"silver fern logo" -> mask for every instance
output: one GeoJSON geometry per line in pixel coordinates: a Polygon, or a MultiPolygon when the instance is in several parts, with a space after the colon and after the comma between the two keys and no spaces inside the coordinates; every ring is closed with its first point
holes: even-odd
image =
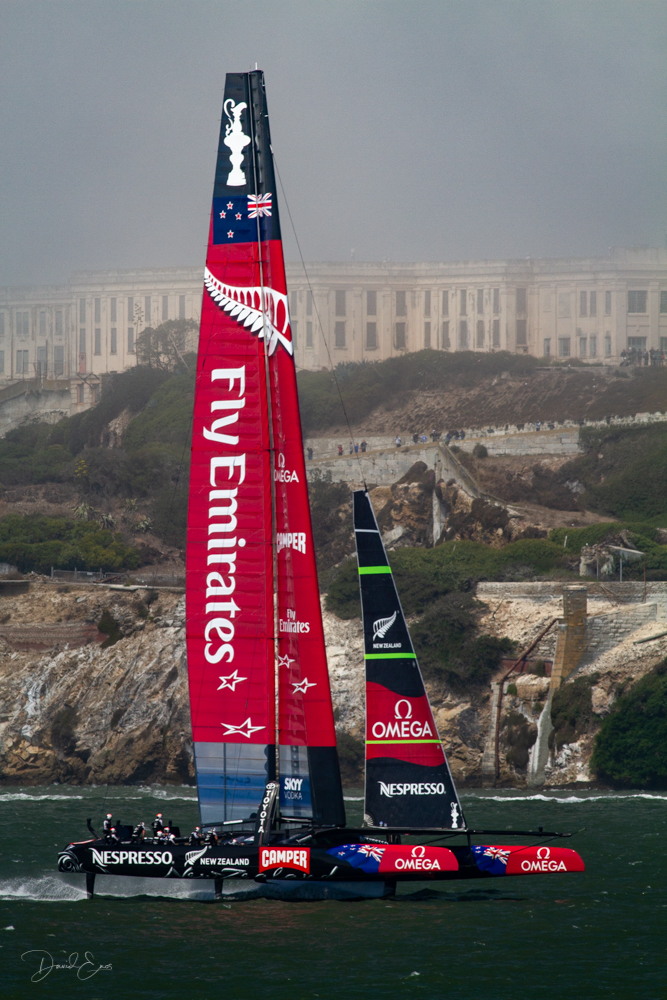
{"type": "Polygon", "coordinates": [[[205,268],[204,284],[214,302],[239,323],[261,338],[267,337],[269,355],[273,355],[279,341],[291,356],[294,348],[291,341],[289,313],[287,295],[276,291],[269,287],[244,287],[230,285],[215,278],[208,268],[205,268]]]}
{"type": "Polygon", "coordinates": [[[383,618],[376,620],[373,624],[373,641],[378,638],[384,638],[389,630],[396,620],[397,616],[397,610],[389,617],[383,618]]]}

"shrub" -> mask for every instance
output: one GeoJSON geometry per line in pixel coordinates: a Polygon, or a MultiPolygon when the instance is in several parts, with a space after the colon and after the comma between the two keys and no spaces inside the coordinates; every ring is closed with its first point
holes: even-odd
{"type": "Polygon", "coordinates": [[[97,626],[99,631],[107,636],[107,637],[101,645],[102,649],[108,648],[123,638],[119,624],[108,609],[105,609],[97,626]]]}
{"type": "Polygon", "coordinates": [[[78,714],[75,708],[66,704],[56,714],[53,719],[51,726],[51,739],[53,746],[64,753],[71,753],[76,744],[75,727],[78,721],[78,714]]]}
{"type": "Polygon", "coordinates": [[[603,721],[596,738],[591,764],[600,778],[622,787],[653,788],[667,788],[667,658],[618,699],[611,714],[603,721]]]}
{"type": "Polygon", "coordinates": [[[476,443],[474,447],[472,453],[475,458],[479,459],[483,459],[488,457],[488,450],[485,446],[480,443],[476,443]]]}
{"type": "Polygon", "coordinates": [[[105,570],[136,569],[140,564],[140,554],[135,548],[125,545],[120,534],[115,534],[93,522],[72,521],[65,518],[10,514],[0,519],[0,561],[5,561],[17,566],[24,573],[32,571],[48,574],[51,567],[63,569],[105,570]]]}
{"type": "Polygon", "coordinates": [[[595,719],[592,709],[591,689],[598,679],[598,674],[583,676],[561,685],[554,695],[552,702],[551,716],[554,729],[549,738],[549,744],[558,751],[565,744],[574,742],[582,735],[589,731],[595,719]]]}

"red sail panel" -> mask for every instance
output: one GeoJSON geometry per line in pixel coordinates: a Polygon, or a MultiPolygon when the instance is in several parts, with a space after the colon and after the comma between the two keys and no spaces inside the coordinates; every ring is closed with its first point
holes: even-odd
{"type": "MultiPolygon", "coordinates": [[[[345,817],[336,744],[336,737],[321,613],[298,401],[294,359],[279,347],[270,360],[275,458],[274,469],[276,510],[278,584],[277,588],[280,775],[281,809],[284,814],[302,817],[310,816],[326,825],[344,825],[345,817]]],[[[284,268],[281,259],[275,251],[271,256],[271,282],[274,287],[284,288],[284,268]]]]}
{"type": "Polygon", "coordinates": [[[269,312],[272,330],[282,321],[276,308],[265,308],[257,231],[254,176],[247,148],[251,131],[249,74],[229,74],[227,80],[205,277],[194,411],[187,552],[187,640],[192,726],[202,822],[211,823],[250,818],[257,811],[268,779],[275,777],[275,718],[273,565],[269,417],[264,341],[259,330],[269,312]]]}

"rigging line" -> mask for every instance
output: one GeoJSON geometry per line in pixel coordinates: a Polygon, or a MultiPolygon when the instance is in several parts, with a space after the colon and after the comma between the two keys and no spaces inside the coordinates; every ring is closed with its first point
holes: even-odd
{"type": "MultiPolygon", "coordinates": [[[[341,404],[351,444],[354,450],[354,440],[350,422],[338,379],[336,375],[328,343],[324,333],[318,309],[298,237],[281,176],[274,152],[274,159],[275,171],[279,181],[283,198],[291,226],[310,293],[320,334],[326,350],[332,375],[334,380],[341,404]]],[[[364,489],[368,491],[367,484],[362,469],[362,460],[360,454],[353,451],[352,453],[358,462],[364,489]]]]}

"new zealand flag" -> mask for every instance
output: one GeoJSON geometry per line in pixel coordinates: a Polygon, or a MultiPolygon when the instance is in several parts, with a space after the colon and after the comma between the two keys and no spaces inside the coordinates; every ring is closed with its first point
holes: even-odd
{"type": "Polygon", "coordinates": [[[219,197],[213,198],[213,241],[214,245],[257,242],[257,225],[259,220],[261,240],[272,239],[272,215],[271,194],[258,196],[254,195],[219,197]]]}
{"type": "Polygon", "coordinates": [[[351,865],[367,873],[377,873],[385,848],[384,846],[373,844],[346,844],[327,850],[328,854],[346,861],[351,865]]]}
{"type": "Polygon", "coordinates": [[[479,845],[471,847],[478,868],[482,871],[487,871],[493,875],[502,875],[506,874],[507,860],[510,854],[509,850],[496,847],[479,845]]]}

